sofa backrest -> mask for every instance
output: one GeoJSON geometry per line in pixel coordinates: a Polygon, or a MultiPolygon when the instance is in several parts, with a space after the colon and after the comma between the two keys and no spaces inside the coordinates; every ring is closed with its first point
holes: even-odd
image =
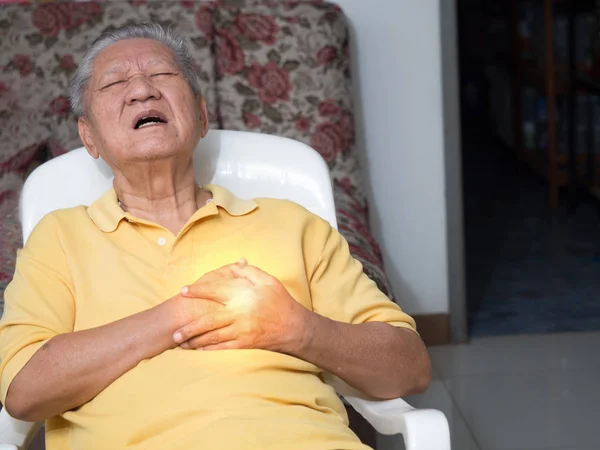
{"type": "Polygon", "coordinates": [[[0,116],[19,113],[25,116],[31,111],[41,113],[37,126],[48,128],[52,132],[51,153],[55,156],[82,145],[79,138],[75,119],[70,111],[68,99],[68,84],[85,51],[103,31],[132,23],[153,21],[174,29],[189,40],[191,52],[199,74],[210,113],[211,127],[218,127],[214,93],[214,59],[212,55],[211,44],[210,15],[211,4],[199,2],[131,1],[110,2],[64,2],[3,5],[0,9],[0,116]]]}
{"type": "Polygon", "coordinates": [[[50,150],[54,156],[80,146],[76,124],[68,103],[68,82],[87,48],[105,30],[136,22],[153,21],[172,28],[187,38],[200,75],[213,128],[258,131],[293,138],[307,143],[321,153],[328,163],[334,180],[343,183],[362,199],[361,183],[357,179],[357,161],[354,149],[354,123],[349,72],[348,32],[343,12],[335,5],[319,1],[299,2],[234,2],[217,5],[213,2],[132,0],[103,2],[63,2],[3,5],[0,14],[0,117],[35,112],[31,127],[43,127],[51,133],[50,150]]]}
{"type": "MultiPolygon", "coordinates": [[[[0,6],[0,174],[7,155],[13,156],[16,148],[36,149],[35,139],[45,140],[50,134],[49,149],[54,156],[80,146],[76,123],[68,107],[68,81],[87,47],[105,29],[142,21],[155,21],[171,27],[188,39],[201,76],[212,128],[252,131],[274,134],[302,141],[319,151],[327,162],[332,176],[339,229],[349,243],[352,252],[363,264],[365,270],[384,292],[390,292],[381,263],[381,254],[368,228],[367,207],[356,154],[350,80],[349,35],[344,13],[336,5],[322,1],[222,0],[218,2],[132,0],[128,1],[16,4],[0,6]],[[14,127],[2,127],[9,122],[19,124],[14,127]],[[16,142],[27,137],[28,143],[16,142]]],[[[9,279],[14,263],[10,261],[3,266],[0,255],[0,286],[9,279]]],[[[28,165],[17,161],[23,173],[29,171],[28,165]]]]}

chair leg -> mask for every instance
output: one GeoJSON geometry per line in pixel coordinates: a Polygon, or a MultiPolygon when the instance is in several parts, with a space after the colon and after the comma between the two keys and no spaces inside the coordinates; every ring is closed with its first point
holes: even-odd
{"type": "Polygon", "coordinates": [[[32,441],[28,449],[29,450],[45,450],[45,427],[42,427],[38,432],[34,439],[32,441]]]}
{"type": "Polygon", "coordinates": [[[376,450],[376,432],[374,428],[358,413],[349,405],[345,405],[348,414],[350,427],[354,433],[358,436],[362,443],[369,446],[373,449],[376,450]]]}

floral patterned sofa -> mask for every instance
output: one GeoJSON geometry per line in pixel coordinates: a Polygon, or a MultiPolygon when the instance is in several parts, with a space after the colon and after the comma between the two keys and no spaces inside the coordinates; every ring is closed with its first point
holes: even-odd
{"type": "Polygon", "coordinates": [[[40,162],[80,146],[75,119],[69,111],[67,84],[86,48],[105,29],[142,21],[155,21],[171,27],[189,39],[210,112],[211,127],[272,133],[303,141],[319,151],[329,165],[333,177],[339,229],[348,241],[355,257],[361,261],[367,274],[387,293],[391,293],[382,265],[381,253],[369,230],[365,197],[358,171],[349,71],[348,30],[343,12],[336,5],[315,1],[270,3],[256,0],[220,2],[130,0],[132,1],[12,4],[0,6],[0,294],[12,276],[16,251],[21,244],[17,212],[18,192],[25,176],[40,162]]]}

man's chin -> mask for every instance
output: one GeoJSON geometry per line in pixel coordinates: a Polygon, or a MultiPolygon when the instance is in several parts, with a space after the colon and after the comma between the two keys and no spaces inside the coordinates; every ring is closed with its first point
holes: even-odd
{"type": "Polygon", "coordinates": [[[164,145],[157,144],[155,145],[145,145],[140,148],[134,148],[128,155],[130,160],[139,161],[157,161],[174,158],[183,152],[177,150],[173,145],[164,144],[164,145]]]}
{"type": "Polygon", "coordinates": [[[128,159],[135,161],[147,161],[145,162],[158,161],[172,159],[179,157],[184,157],[188,152],[185,146],[181,145],[174,145],[173,142],[164,142],[164,140],[158,141],[152,142],[144,142],[138,146],[134,146],[128,154],[128,159]]]}

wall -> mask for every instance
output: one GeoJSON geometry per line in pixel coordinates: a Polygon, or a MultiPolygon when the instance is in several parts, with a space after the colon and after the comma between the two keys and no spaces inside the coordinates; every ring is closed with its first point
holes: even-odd
{"type": "Polygon", "coordinates": [[[465,250],[463,210],[463,193],[461,127],[459,85],[459,64],[458,45],[457,0],[439,0],[442,73],[442,85],[444,140],[446,223],[448,274],[448,288],[450,323],[450,337],[453,342],[466,342],[468,338],[467,327],[467,303],[465,271],[465,250]]]}
{"type": "Polygon", "coordinates": [[[444,162],[444,139],[441,68],[440,12],[438,0],[336,0],[346,13],[352,32],[353,77],[356,94],[355,100],[359,149],[363,149],[361,157],[362,168],[371,201],[371,224],[376,237],[382,248],[387,271],[399,304],[412,314],[448,313],[449,309],[444,162]]]}

